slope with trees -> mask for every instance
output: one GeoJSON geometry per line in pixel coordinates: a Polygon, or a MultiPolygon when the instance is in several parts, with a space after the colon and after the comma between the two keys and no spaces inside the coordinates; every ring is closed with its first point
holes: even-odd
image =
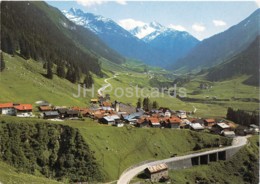
{"type": "Polygon", "coordinates": [[[32,58],[32,59],[44,62],[52,62],[57,65],[62,65],[73,70],[80,69],[81,72],[86,73],[90,71],[98,75],[102,75],[99,59],[100,56],[117,63],[121,63],[125,60],[118,54],[109,48],[90,31],[69,21],[61,12],[43,2],[1,2],[1,47],[3,51],[12,55],[15,54],[19,54],[26,59],[32,58]]]}
{"type": "Polygon", "coordinates": [[[15,167],[20,171],[32,174],[39,172],[43,175],[49,178],[53,178],[64,181],[68,179],[70,182],[97,181],[102,180],[102,175],[90,149],[77,129],[72,128],[68,126],[43,123],[7,123],[3,120],[0,125],[0,159],[5,162],[15,167]]]}

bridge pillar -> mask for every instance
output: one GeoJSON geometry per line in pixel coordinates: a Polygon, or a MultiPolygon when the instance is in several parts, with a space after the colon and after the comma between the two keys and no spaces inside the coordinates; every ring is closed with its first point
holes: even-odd
{"type": "Polygon", "coordinates": [[[192,166],[199,165],[200,165],[200,157],[193,157],[192,159],[191,157],[192,166]]]}
{"type": "Polygon", "coordinates": [[[209,162],[214,162],[218,161],[218,153],[211,153],[213,154],[209,154],[209,162]]]}
{"type": "Polygon", "coordinates": [[[218,159],[221,160],[226,160],[226,151],[220,151],[222,152],[218,152],[218,159]]]}
{"type": "Polygon", "coordinates": [[[204,165],[208,164],[209,160],[208,159],[208,155],[204,155],[200,156],[200,165],[204,165]]]}

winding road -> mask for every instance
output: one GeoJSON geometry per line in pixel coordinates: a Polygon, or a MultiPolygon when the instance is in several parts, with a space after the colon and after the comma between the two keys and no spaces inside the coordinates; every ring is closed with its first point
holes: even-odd
{"type": "Polygon", "coordinates": [[[239,137],[241,136],[234,138],[231,146],[226,147],[222,148],[218,148],[213,150],[197,153],[187,155],[183,156],[175,157],[157,161],[154,161],[133,166],[124,171],[120,177],[117,183],[118,184],[128,184],[134,177],[140,173],[149,166],[165,163],[167,163],[166,164],[171,162],[178,161],[182,160],[187,159],[198,156],[215,153],[221,151],[226,151],[231,149],[235,149],[241,147],[242,147],[247,144],[247,137],[239,137]]]}
{"type": "Polygon", "coordinates": [[[97,91],[99,96],[103,96],[102,92],[108,87],[112,85],[107,81],[109,80],[117,77],[119,75],[117,74],[113,75],[115,76],[105,79],[104,81],[106,84],[102,86],[102,87],[97,90],[99,91],[97,91]]]}

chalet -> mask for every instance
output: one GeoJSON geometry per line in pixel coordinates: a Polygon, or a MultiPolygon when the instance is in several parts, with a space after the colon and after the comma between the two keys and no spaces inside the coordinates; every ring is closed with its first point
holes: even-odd
{"type": "Polygon", "coordinates": [[[119,127],[123,127],[124,126],[124,122],[121,120],[116,120],[115,122],[115,126],[119,127]]]}
{"type": "Polygon", "coordinates": [[[179,128],[181,123],[181,119],[175,116],[173,116],[169,118],[168,121],[168,128],[179,128]]]}
{"type": "Polygon", "coordinates": [[[61,108],[57,109],[57,110],[61,119],[65,118],[65,116],[66,112],[70,109],[64,108],[61,108]]]}
{"type": "Polygon", "coordinates": [[[150,119],[149,117],[149,122],[150,126],[156,128],[157,126],[157,128],[161,126],[160,121],[158,118],[151,117],[150,119]]]}
{"type": "Polygon", "coordinates": [[[47,112],[43,112],[43,118],[46,119],[55,119],[59,118],[60,115],[59,114],[57,111],[45,111],[47,112]]]}
{"type": "Polygon", "coordinates": [[[190,123],[189,125],[190,129],[196,131],[200,131],[204,130],[204,128],[201,124],[197,123],[190,123]]]}
{"type": "Polygon", "coordinates": [[[140,118],[143,114],[143,112],[135,112],[133,113],[132,113],[126,116],[123,116],[123,119],[128,123],[134,125],[136,124],[138,119],[140,119],[140,118]]]}
{"type": "Polygon", "coordinates": [[[221,134],[224,136],[230,138],[234,138],[235,136],[235,132],[233,131],[225,131],[221,134]]]}
{"type": "Polygon", "coordinates": [[[243,131],[247,134],[256,134],[254,135],[259,134],[259,126],[255,125],[256,124],[251,124],[248,129],[246,129],[243,131]]]}
{"type": "Polygon", "coordinates": [[[79,113],[80,115],[79,111],[73,110],[69,109],[71,110],[67,110],[65,113],[64,117],[67,118],[75,118],[79,117],[79,113]]]}
{"type": "Polygon", "coordinates": [[[16,115],[16,111],[14,107],[13,103],[3,103],[5,104],[0,104],[0,114],[7,115],[15,116],[16,115]]]}
{"type": "Polygon", "coordinates": [[[104,124],[111,125],[116,125],[116,121],[119,121],[120,119],[121,118],[117,115],[112,115],[110,116],[106,116],[100,119],[99,118],[99,122],[104,124]]]}
{"type": "Polygon", "coordinates": [[[16,115],[19,117],[29,117],[33,116],[32,111],[33,108],[31,104],[14,104],[14,108],[16,109],[16,115]]]}
{"type": "Polygon", "coordinates": [[[50,106],[39,106],[38,108],[40,112],[48,111],[52,111],[54,109],[50,106]]]}
{"type": "Polygon", "coordinates": [[[105,101],[103,103],[102,101],[102,106],[105,107],[111,107],[112,106],[111,102],[105,101]]]}
{"type": "Polygon", "coordinates": [[[259,134],[259,126],[255,125],[256,124],[252,124],[248,127],[253,131],[251,131],[253,135],[254,134],[259,134]]]}
{"type": "Polygon", "coordinates": [[[97,99],[92,99],[89,101],[93,104],[96,104],[100,101],[97,99]]]}
{"type": "Polygon", "coordinates": [[[168,166],[165,164],[157,164],[159,165],[150,166],[145,169],[144,172],[146,175],[146,176],[150,178],[151,182],[158,182],[164,179],[169,178],[168,173],[168,166]]]}
{"type": "Polygon", "coordinates": [[[215,123],[216,125],[216,123],[215,119],[204,119],[204,126],[207,127],[212,127],[215,123]]]}
{"type": "Polygon", "coordinates": [[[168,109],[164,114],[165,117],[171,117],[171,113],[168,109]]]}
{"type": "Polygon", "coordinates": [[[175,112],[178,114],[176,115],[181,119],[186,119],[187,117],[186,111],[180,110],[175,112]]]}
{"type": "Polygon", "coordinates": [[[147,118],[142,118],[138,119],[138,120],[136,124],[136,127],[141,127],[139,128],[148,127],[150,126],[149,121],[147,118]]]}
{"type": "Polygon", "coordinates": [[[231,131],[231,127],[225,123],[223,121],[222,123],[218,123],[213,125],[211,129],[211,131],[218,134],[222,134],[222,133],[227,131],[231,131]]]}
{"type": "Polygon", "coordinates": [[[119,103],[121,102],[115,102],[115,108],[117,112],[126,112],[127,114],[131,114],[136,112],[136,108],[133,106],[129,104],[119,103]]]}

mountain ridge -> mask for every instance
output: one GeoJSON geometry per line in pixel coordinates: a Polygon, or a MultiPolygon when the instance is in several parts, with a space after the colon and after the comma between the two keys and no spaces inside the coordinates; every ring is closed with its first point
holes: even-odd
{"type": "Polygon", "coordinates": [[[245,49],[251,44],[260,33],[259,25],[260,15],[260,8],[236,25],[233,26],[227,30],[202,41],[195,47],[183,58],[179,59],[176,63],[172,65],[172,70],[186,71],[184,72],[198,71],[203,68],[207,68],[221,63],[226,60],[231,58],[245,49]]]}
{"type": "MultiPolygon", "coordinates": [[[[68,11],[64,10],[62,11],[65,16],[72,21],[77,24],[83,26],[87,28],[93,32],[101,38],[105,43],[125,57],[130,58],[141,60],[148,64],[156,66],[166,67],[185,54],[196,45],[199,41],[191,35],[185,38],[182,37],[178,38],[165,35],[166,38],[162,38],[169,41],[167,43],[174,42],[178,39],[178,47],[172,43],[171,49],[165,49],[163,43],[161,45],[157,39],[156,44],[152,44],[150,41],[146,41],[138,38],[138,36],[134,35],[133,31],[128,31],[123,28],[114,21],[106,18],[102,16],[84,12],[81,10],[72,8],[68,11]],[[181,45],[180,42],[184,42],[181,45]]],[[[147,28],[150,26],[150,32],[161,29],[161,31],[166,28],[156,22],[152,22],[148,24],[143,26],[147,28]]],[[[178,31],[171,29],[166,29],[174,33],[178,31]]],[[[139,34],[137,26],[134,33],[139,34]]]]}

